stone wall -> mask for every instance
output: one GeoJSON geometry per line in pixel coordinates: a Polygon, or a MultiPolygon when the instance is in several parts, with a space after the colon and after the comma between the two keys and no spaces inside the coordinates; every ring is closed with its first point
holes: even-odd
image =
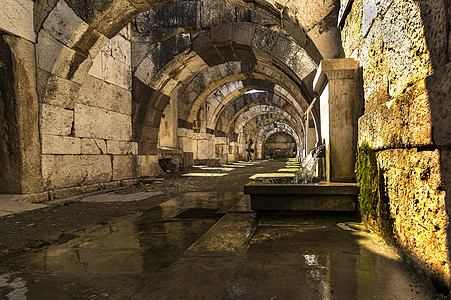
{"type": "Polygon", "coordinates": [[[38,42],[36,46],[39,104],[39,121],[42,159],[41,164],[43,184],[45,189],[57,189],[91,185],[155,175],[159,173],[157,154],[138,155],[138,142],[134,140],[132,123],[133,119],[131,60],[131,44],[127,25],[119,34],[109,39],[105,37],[99,39],[88,55],[93,58],[86,61],[73,76],[69,76],[71,70],[64,60],[74,60],[77,54],[70,50],[88,26],[82,19],[78,17],[64,1],[59,1],[43,24],[38,36],[38,42]]]}
{"type": "Polygon", "coordinates": [[[286,133],[281,132],[271,135],[265,142],[263,148],[264,153],[263,157],[279,158],[292,157],[296,156],[297,147],[296,143],[292,137],[286,133]]]}
{"type": "Polygon", "coordinates": [[[447,157],[451,144],[449,98],[451,82],[449,57],[450,9],[446,1],[376,0],[354,0],[342,30],[342,39],[346,56],[356,58],[362,68],[364,95],[364,114],[359,120],[359,145],[367,144],[377,151],[378,167],[383,178],[384,191],[388,200],[390,216],[394,222],[392,230],[395,242],[408,254],[431,273],[437,286],[445,289],[450,287],[449,240],[448,217],[451,173],[447,161],[447,157]]]}

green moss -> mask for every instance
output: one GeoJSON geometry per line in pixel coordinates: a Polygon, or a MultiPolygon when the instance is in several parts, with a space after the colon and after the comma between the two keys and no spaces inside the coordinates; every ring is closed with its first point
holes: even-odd
{"type": "Polygon", "coordinates": [[[379,180],[377,163],[376,156],[376,152],[367,145],[363,145],[358,150],[356,161],[356,173],[357,179],[360,184],[359,204],[362,215],[371,217],[375,220],[377,218],[378,194],[379,180]]]}
{"type": "Polygon", "coordinates": [[[357,179],[360,184],[359,203],[362,219],[365,224],[384,238],[389,243],[394,243],[393,228],[393,220],[390,215],[389,200],[385,190],[385,186],[383,172],[378,166],[376,154],[376,151],[367,145],[362,145],[358,150],[356,161],[356,175],[357,179]]]}

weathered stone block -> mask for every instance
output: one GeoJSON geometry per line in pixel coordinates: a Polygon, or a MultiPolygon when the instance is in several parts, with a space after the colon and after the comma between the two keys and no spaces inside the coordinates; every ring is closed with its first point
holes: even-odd
{"type": "Polygon", "coordinates": [[[113,158],[113,180],[121,180],[125,179],[136,178],[137,176],[137,163],[135,157],[131,155],[114,155],[113,158]]]}
{"type": "Polygon", "coordinates": [[[162,172],[160,168],[158,160],[158,156],[154,155],[138,155],[137,157],[136,155],[137,163],[137,177],[148,177],[157,176],[161,174],[162,172]]]}
{"type": "Polygon", "coordinates": [[[66,109],[51,105],[44,104],[40,104],[40,116],[39,121],[41,134],[58,135],[68,135],[71,133],[74,117],[74,111],[66,109]]]}
{"type": "Polygon", "coordinates": [[[103,54],[102,61],[102,67],[103,79],[108,82],[116,85],[125,89],[131,89],[131,69],[130,65],[125,64],[109,55],[103,54]]]}
{"type": "Polygon", "coordinates": [[[72,81],[64,79],[55,75],[51,75],[48,80],[46,86],[45,90],[45,94],[43,98],[41,98],[41,102],[52,105],[68,109],[74,109],[77,96],[80,89],[80,85],[72,81]]]}
{"type": "Polygon", "coordinates": [[[157,143],[149,142],[139,142],[138,145],[138,153],[142,155],[157,155],[158,152],[157,147],[157,143]]]}
{"type": "Polygon", "coordinates": [[[151,83],[154,76],[158,72],[158,68],[152,60],[151,56],[150,55],[143,59],[143,60],[136,69],[134,76],[140,80],[142,82],[146,84],[150,84],[151,83]]]}
{"type": "Polygon", "coordinates": [[[42,154],[81,154],[81,139],[72,137],[65,136],[43,135],[41,136],[42,154]]]}
{"type": "Polygon", "coordinates": [[[405,92],[405,94],[377,107],[372,111],[367,113],[359,119],[359,144],[365,142],[374,149],[413,146],[427,146],[433,144],[431,114],[428,97],[425,91],[424,84],[420,82],[405,92]]]}
{"type": "Polygon", "coordinates": [[[134,142],[127,142],[121,141],[109,140],[106,142],[107,150],[107,154],[138,154],[138,143],[134,142]]]}
{"type": "Polygon", "coordinates": [[[75,54],[75,52],[62,44],[49,34],[46,30],[42,29],[39,33],[38,39],[38,43],[36,45],[36,50],[37,66],[42,69],[48,72],[59,76],[65,78],[69,72],[70,66],[69,62],[73,61],[75,54]]]}
{"type": "Polygon", "coordinates": [[[451,109],[449,101],[449,98],[451,94],[451,63],[448,64],[439,69],[435,70],[434,74],[429,76],[426,80],[426,87],[428,96],[431,119],[434,141],[437,145],[446,146],[451,145],[451,130],[449,124],[451,124],[451,109]]]}
{"type": "Polygon", "coordinates": [[[363,65],[363,83],[365,99],[365,112],[368,112],[374,109],[378,105],[382,104],[389,100],[389,90],[388,69],[385,50],[381,30],[381,20],[376,20],[372,26],[373,30],[368,35],[364,41],[360,49],[360,57],[359,55],[360,64],[363,65]]]}
{"type": "Polygon", "coordinates": [[[131,91],[106,82],[102,80],[92,77],[90,77],[81,87],[78,96],[78,103],[93,106],[128,115],[131,115],[132,111],[132,98],[131,91]]]}
{"type": "Polygon", "coordinates": [[[131,116],[122,114],[115,112],[79,104],[77,104],[75,108],[75,118],[74,127],[76,136],[81,137],[85,137],[106,139],[127,141],[131,141],[131,116]]]}
{"type": "Polygon", "coordinates": [[[183,3],[179,2],[174,2],[164,7],[156,7],[140,15],[139,16],[138,21],[141,29],[149,28],[168,27],[166,28],[179,27],[184,27],[199,28],[200,22],[200,8],[201,2],[187,2],[183,3]],[[175,18],[178,22],[173,22],[175,18]]]}
{"type": "Polygon", "coordinates": [[[88,24],[86,23],[79,17],[74,12],[66,3],[65,1],[59,1],[55,7],[48,16],[45,21],[43,25],[44,29],[46,30],[54,37],[62,43],[71,48],[82,36],[88,28],[88,24]]]}
{"type": "Polygon", "coordinates": [[[32,42],[35,42],[36,36],[33,26],[33,11],[34,1],[30,0],[3,0],[0,9],[0,28],[15,35],[22,37],[32,42]]]}
{"type": "Polygon", "coordinates": [[[178,147],[182,149],[185,152],[193,152],[193,142],[192,138],[183,136],[179,136],[178,139],[178,147]]]}
{"type": "Polygon", "coordinates": [[[231,43],[232,41],[232,24],[230,23],[222,23],[212,26],[210,29],[211,39],[214,44],[220,44],[231,43]]]}
{"type": "Polygon", "coordinates": [[[424,36],[424,29],[419,4],[414,2],[398,1],[394,1],[388,10],[385,16],[382,20],[381,31],[385,49],[388,69],[389,90],[390,96],[395,97],[403,93],[408,86],[424,78],[430,74],[430,59],[427,45],[424,36]]]}
{"type": "Polygon", "coordinates": [[[251,23],[246,22],[243,22],[239,23],[233,23],[232,26],[232,37],[234,42],[238,44],[250,46],[252,45],[252,41],[255,33],[255,29],[256,25],[251,23]]]}
{"type": "Polygon", "coordinates": [[[87,139],[83,138],[82,140],[81,138],[81,153],[84,154],[106,154],[106,143],[104,140],[98,139],[87,139]]]}
{"type": "Polygon", "coordinates": [[[217,24],[224,23],[229,23],[236,22],[236,11],[235,6],[224,4],[226,3],[205,2],[201,2],[201,8],[200,12],[201,24],[203,28],[208,28],[217,24]]]}
{"type": "Polygon", "coordinates": [[[131,45],[130,41],[129,41],[120,35],[115,35],[117,36],[113,37],[104,49],[105,52],[110,55],[117,60],[123,63],[128,66],[131,66],[131,45]]]}
{"type": "Polygon", "coordinates": [[[48,188],[53,188],[72,187],[81,185],[85,185],[110,181],[112,176],[111,156],[103,155],[42,155],[42,170],[44,185],[48,188]]]}
{"type": "Polygon", "coordinates": [[[103,52],[100,52],[97,56],[96,55],[92,61],[92,64],[88,72],[88,75],[92,76],[93,78],[97,78],[101,80],[103,80],[102,61],[103,52]]]}
{"type": "Polygon", "coordinates": [[[435,278],[449,278],[449,268],[447,228],[448,218],[444,204],[445,193],[441,184],[441,172],[440,151],[419,151],[415,149],[394,149],[382,151],[377,154],[378,162],[384,178],[386,196],[389,202],[390,214],[394,222],[393,231],[397,242],[403,250],[412,255],[426,267],[430,269],[435,278]]]}

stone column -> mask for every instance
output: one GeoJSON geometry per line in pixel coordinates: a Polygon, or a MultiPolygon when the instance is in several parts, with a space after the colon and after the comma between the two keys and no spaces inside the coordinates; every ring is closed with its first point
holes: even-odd
{"type": "Polygon", "coordinates": [[[321,131],[323,140],[326,147],[326,179],[331,182],[355,182],[355,157],[357,149],[358,118],[361,114],[361,86],[358,62],[351,58],[335,59],[322,61],[315,77],[314,86],[314,91],[320,94],[321,131]]]}
{"type": "Polygon", "coordinates": [[[166,147],[178,148],[177,141],[177,127],[178,123],[177,108],[177,100],[174,96],[173,98],[171,98],[169,103],[164,110],[160,124],[159,133],[158,138],[159,146],[166,147]]]}
{"type": "Polygon", "coordinates": [[[0,87],[1,91],[0,96],[0,133],[0,170],[0,193],[37,193],[43,191],[41,169],[41,154],[38,123],[38,99],[36,89],[36,73],[35,48],[33,43],[23,38],[10,35],[2,34],[0,38],[0,87]]]}

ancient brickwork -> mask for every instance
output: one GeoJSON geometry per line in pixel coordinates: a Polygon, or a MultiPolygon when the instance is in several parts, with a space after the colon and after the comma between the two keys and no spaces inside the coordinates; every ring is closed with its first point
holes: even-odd
{"type": "Polygon", "coordinates": [[[445,1],[369,0],[355,0],[342,30],[342,39],[346,56],[357,58],[362,68],[364,95],[364,114],[359,120],[359,145],[367,144],[377,151],[377,161],[384,179],[384,186],[390,209],[390,216],[394,221],[393,234],[397,243],[432,273],[433,277],[444,286],[450,286],[450,270],[448,250],[449,240],[448,217],[446,210],[450,192],[449,169],[445,167],[445,157],[451,143],[449,125],[444,125],[449,119],[448,109],[444,102],[447,94],[449,99],[450,85],[448,44],[449,40],[449,14],[445,1]]]}
{"type": "Polygon", "coordinates": [[[275,133],[267,138],[264,144],[264,157],[269,156],[273,158],[282,157],[292,157],[295,155],[292,153],[296,151],[296,143],[290,135],[286,133],[275,133]]]}
{"type": "Polygon", "coordinates": [[[84,61],[78,70],[73,70],[66,62],[77,60],[77,45],[89,29],[89,25],[73,11],[65,1],[59,1],[44,21],[38,37],[38,43],[36,47],[37,55],[39,107],[40,112],[39,117],[42,157],[41,169],[45,188],[49,189],[89,185],[153,175],[158,171],[157,160],[145,155],[138,156],[138,143],[133,139],[132,120],[131,44],[127,27],[111,39],[101,36],[86,55],[93,58],[84,61]],[[153,169],[139,164],[152,161],[153,169]]]}

